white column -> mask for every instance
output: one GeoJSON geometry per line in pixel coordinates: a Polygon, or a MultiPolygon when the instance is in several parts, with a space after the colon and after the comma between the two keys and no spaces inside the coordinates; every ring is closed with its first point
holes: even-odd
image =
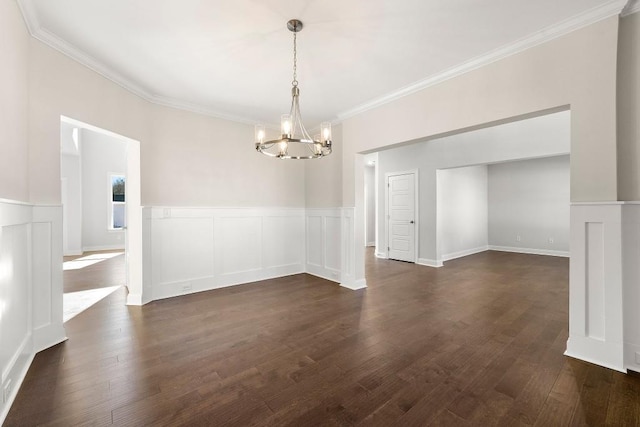
{"type": "Polygon", "coordinates": [[[580,359],[626,373],[624,360],[622,254],[622,202],[607,202],[605,203],[574,203],[571,207],[570,254],[571,252],[569,303],[569,337],[567,345],[566,355],[580,359]]]}

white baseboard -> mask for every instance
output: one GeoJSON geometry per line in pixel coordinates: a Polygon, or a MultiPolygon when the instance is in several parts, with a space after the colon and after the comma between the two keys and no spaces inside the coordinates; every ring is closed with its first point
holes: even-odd
{"type": "MultiPolygon", "coordinates": [[[[277,268],[264,269],[243,273],[224,276],[209,276],[197,278],[188,278],[176,282],[160,283],[154,285],[152,299],[157,300],[213,290],[228,287],[242,285],[271,279],[306,273],[301,265],[296,264],[289,266],[284,266],[277,268]]],[[[132,304],[138,302],[138,297],[132,297],[132,304]]]]}
{"type": "Polygon", "coordinates": [[[624,343],[625,357],[625,368],[636,372],[640,372],[640,363],[637,363],[636,358],[636,354],[640,354],[640,345],[636,344],[624,343]]]}
{"type": "Polygon", "coordinates": [[[340,283],[340,286],[351,290],[358,290],[362,289],[367,288],[367,286],[366,279],[361,279],[351,283],[340,283]]]}
{"type": "Polygon", "coordinates": [[[442,267],[443,265],[442,261],[429,259],[423,258],[418,258],[416,264],[424,266],[432,267],[437,268],[442,267]]]}
{"type": "Polygon", "coordinates": [[[83,252],[99,251],[110,250],[123,250],[125,249],[124,245],[104,245],[100,246],[90,246],[84,247],[82,248],[83,252]]]}
{"type": "Polygon", "coordinates": [[[489,245],[488,250],[528,254],[539,255],[553,256],[560,257],[569,257],[571,252],[567,251],[561,251],[542,249],[523,248],[502,246],[489,245]]]}
{"type": "Polygon", "coordinates": [[[66,332],[64,328],[63,324],[50,324],[33,330],[33,343],[34,351],[37,352],[44,350],[67,340],[66,332]]]}
{"type": "Polygon", "coordinates": [[[384,252],[377,252],[376,250],[375,255],[378,258],[384,259],[387,259],[387,254],[384,252]]]}
{"type": "Polygon", "coordinates": [[[364,245],[367,247],[373,247],[375,246],[375,242],[368,242],[364,245]]]}
{"type": "Polygon", "coordinates": [[[447,254],[441,256],[441,260],[442,262],[471,255],[489,250],[489,246],[483,246],[461,251],[459,251],[447,254]]]}
{"type": "Polygon", "coordinates": [[[72,250],[74,251],[70,251],[64,252],[63,256],[80,256],[84,253],[80,250],[76,251],[77,250],[72,250]]]}
{"type": "Polygon", "coordinates": [[[567,341],[567,347],[564,355],[578,359],[624,373],[627,373],[623,357],[618,357],[623,355],[623,343],[610,343],[589,337],[576,336],[578,337],[570,337],[567,341]],[[615,347],[617,351],[612,351],[612,347],[615,347]]]}
{"type": "Polygon", "coordinates": [[[340,272],[336,270],[332,270],[311,264],[306,264],[305,269],[305,273],[327,280],[337,283],[340,283],[340,272]]]}
{"type": "MultiPolygon", "coordinates": [[[[20,366],[14,365],[14,369],[18,372],[14,375],[10,374],[6,376],[13,380],[10,393],[6,401],[1,405],[2,411],[0,414],[0,425],[3,425],[5,420],[23,382],[33,361],[35,356],[35,352],[30,352],[26,358],[18,360],[20,366]]],[[[3,383],[3,388],[7,385],[3,383]]]]}
{"type": "Polygon", "coordinates": [[[142,295],[129,293],[126,300],[126,305],[137,306],[139,306],[144,305],[142,299],[142,295]]]}

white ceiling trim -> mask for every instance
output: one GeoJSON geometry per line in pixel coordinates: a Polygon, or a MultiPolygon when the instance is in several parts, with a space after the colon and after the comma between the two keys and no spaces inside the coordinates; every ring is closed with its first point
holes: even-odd
{"type": "MultiPolygon", "coordinates": [[[[366,111],[383,105],[442,82],[554,39],[612,16],[621,14],[624,8],[625,16],[640,10],[640,2],[636,0],[612,0],[607,3],[540,31],[532,35],[478,57],[438,74],[418,81],[386,95],[375,99],[349,110],[337,114],[337,119],[331,122],[337,123],[366,111]]],[[[192,112],[216,118],[247,124],[253,124],[259,122],[250,118],[231,115],[196,104],[190,103],[167,97],[152,94],[111,68],[50,32],[41,26],[32,0],[16,0],[31,36],[69,57],[141,98],[158,105],[192,112]]]]}
{"type": "Polygon", "coordinates": [[[152,96],[138,85],[125,78],[115,71],[84,52],[78,49],[44,28],[38,27],[36,31],[33,35],[36,39],[55,49],[122,87],[140,97],[148,99],[152,96]]]}
{"type": "Polygon", "coordinates": [[[640,11],[640,0],[629,0],[629,1],[622,11],[621,14],[622,17],[625,17],[634,13],[636,13],[640,11]]]}
{"type": "MultiPolygon", "coordinates": [[[[148,101],[161,106],[187,111],[224,120],[236,122],[244,124],[254,125],[257,123],[262,123],[260,120],[237,116],[228,114],[215,110],[200,105],[179,100],[172,98],[155,95],[147,98],[148,101]]],[[[265,126],[276,129],[280,129],[280,125],[269,125],[265,124],[265,126]]]]}
{"type": "Polygon", "coordinates": [[[196,113],[220,119],[252,125],[260,121],[244,117],[234,116],[207,108],[203,106],[157,95],[152,94],[114,70],[86,53],[65,41],[41,26],[35,9],[31,0],[17,0],[20,9],[31,36],[83,65],[139,97],[149,102],[166,107],[178,109],[196,113]]]}
{"type": "Polygon", "coordinates": [[[438,84],[484,66],[560,37],[574,31],[615,15],[619,15],[626,4],[628,0],[613,0],[603,5],[590,10],[554,25],[541,30],[529,36],[470,60],[436,75],[418,81],[393,92],[349,110],[339,113],[337,118],[341,121],[391,102],[424,89],[438,84]]]}

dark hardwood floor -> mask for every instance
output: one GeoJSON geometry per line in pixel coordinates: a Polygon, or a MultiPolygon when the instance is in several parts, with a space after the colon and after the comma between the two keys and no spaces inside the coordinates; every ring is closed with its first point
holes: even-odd
{"type": "Polygon", "coordinates": [[[219,426],[284,425],[299,426],[329,425],[564,426],[600,425],[633,426],[640,424],[640,375],[626,375],[563,356],[567,337],[568,259],[496,252],[487,252],[455,260],[438,269],[373,258],[369,250],[366,269],[369,289],[354,292],[305,274],[153,302],[143,307],[125,307],[125,289],[119,290],[65,324],[69,340],[37,355],[6,421],[7,426],[48,425],[190,425],[219,426]]]}

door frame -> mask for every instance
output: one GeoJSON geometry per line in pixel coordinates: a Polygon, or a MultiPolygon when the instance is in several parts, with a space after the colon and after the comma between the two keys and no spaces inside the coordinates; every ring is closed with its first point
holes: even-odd
{"type": "Polygon", "coordinates": [[[125,243],[125,276],[127,290],[128,290],[126,305],[142,305],[150,300],[148,295],[143,296],[143,274],[142,233],[143,233],[141,195],[141,176],[140,141],[113,132],[66,116],[61,115],[59,120],[79,128],[86,129],[120,140],[125,144],[126,158],[127,195],[125,243]]]}
{"type": "Polygon", "coordinates": [[[389,222],[389,180],[391,176],[408,175],[413,174],[414,180],[414,214],[415,218],[414,229],[414,259],[413,263],[417,263],[419,256],[419,200],[419,168],[402,171],[385,172],[385,216],[384,220],[385,228],[385,233],[384,237],[385,241],[384,252],[386,259],[389,259],[389,235],[390,231],[389,222]]]}

